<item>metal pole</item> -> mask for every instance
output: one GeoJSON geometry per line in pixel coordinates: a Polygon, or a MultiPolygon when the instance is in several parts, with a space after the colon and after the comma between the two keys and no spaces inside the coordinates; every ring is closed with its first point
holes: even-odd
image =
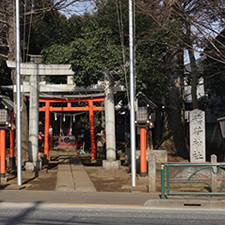
{"type": "Polygon", "coordinates": [[[164,178],[165,180],[164,176],[165,172],[164,169],[165,165],[163,164],[161,164],[161,199],[165,199],[165,181],[164,178]]]}
{"type": "Polygon", "coordinates": [[[131,141],[131,162],[132,182],[132,186],[135,187],[136,185],[136,156],[135,152],[136,148],[135,131],[135,122],[134,103],[134,61],[133,42],[133,7],[132,0],[129,0],[129,39],[130,59],[130,121],[131,141]]]}
{"type": "Polygon", "coordinates": [[[21,185],[22,184],[22,180],[21,176],[22,172],[21,171],[22,167],[21,166],[22,162],[21,157],[21,115],[20,110],[21,106],[20,101],[20,38],[19,19],[19,0],[16,0],[16,91],[17,97],[16,95],[17,105],[16,109],[17,115],[17,122],[16,120],[17,127],[16,125],[17,131],[17,181],[18,185],[21,185]]]}

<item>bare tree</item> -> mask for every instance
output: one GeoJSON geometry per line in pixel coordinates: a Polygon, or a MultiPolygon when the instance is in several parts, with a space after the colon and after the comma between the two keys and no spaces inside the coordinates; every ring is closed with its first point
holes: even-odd
{"type": "MultiPolygon", "coordinates": [[[[212,0],[204,0],[200,1],[196,0],[151,0],[147,1],[143,0],[137,1],[136,0],[136,5],[139,12],[149,15],[161,29],[167,31],[176,42],[172,46],[168,43],[161,43],[164,44],[168,44],[168,51],[164,53],[165,72],[169,78],[171,87],[167,100],[168,104],[176,108],[176,110],[168,113],[168,123],[170,135],[175,143],[178,154],[182,155],[182,151],[186,152],[184,137],[184,122],[182,118],[184,113],[184,107],[182,103],[183,99],[183,95],[184,61],[182,60],[184,56],[184,51],[187,49],[191,68],[190,74],[191,74],[190,80],[192,87],[192,98],[193,108],[198,108],[197,89],[198,81],[200,73],[196,64],[195,53],[201,53],[218,62],[225,64],[225,57],[223,53],[225,49],[223,44],[219,39],[215,39],[222,29],[221,24],[224,24],[224,20],[225,2],[221,0],[216,1],[212,0]],[[203,49],[210,47],[214,51],[203,51],[203,49]]],[[[185,152],[182,156],[188,156],[185,152]]]]}
{"type": "Polygon", "coordinates": [[[191,76],[192,94],[193,108],[198,108],[197,94],[196,93],[199,75],[199,72],[196,64],[195,53],[200,53],[218,62],[225,64],[225,57],[223,53],[225,46],[219,39],[214,38],[219,35],[221,30],[224,28],[225,16],[225,2],[221,0],[216,1],[212,0],[205,0],[201,1],[195,0],[168,0],[164,1],[158,0],[153,0],[151,1],[137,1],[137,7],[144,13],[146,13],[153,18],[156,23],[163,29],[170,31],[173,36],[183,45],[183,48],[188,50],[188,54],[191,67],[191,76]],[[180,22],[183,33],[183,36],[178,36],[177,32],[173,32],[174,27],[167,26],[168,21],[180,22]],[[209,47],[214,50],[211,52],[202,50],[209,47]],[[158,6],[157,10],[154,9],[158,6]]]}

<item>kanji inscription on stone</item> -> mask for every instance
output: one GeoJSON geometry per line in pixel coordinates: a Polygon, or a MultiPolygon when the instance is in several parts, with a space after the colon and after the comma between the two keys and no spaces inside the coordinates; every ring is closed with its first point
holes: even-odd
{"type": "Polygon", "coordinates": [[[197,109],[190,112],[190,162],[205,162],[206,159],[205,158],[206,153],[205,150],[205,142],[206,144],[205,137],[205,112],[197,109]]]}

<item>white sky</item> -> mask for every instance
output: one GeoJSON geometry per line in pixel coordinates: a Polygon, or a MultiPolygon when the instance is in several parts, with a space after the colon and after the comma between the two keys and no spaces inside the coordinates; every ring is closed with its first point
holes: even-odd
{"type": "Polygon", "coordinates": [[[82,15],[86,13],[91,13],[93,10],[95,6],[93,2],[93,1],[89,0],[91,1],[83,0],[85,1],[80,1],[73,4],[73,5],[66,9],[61,11],[63,13],[69,18],[72,15],[82,15]]]}

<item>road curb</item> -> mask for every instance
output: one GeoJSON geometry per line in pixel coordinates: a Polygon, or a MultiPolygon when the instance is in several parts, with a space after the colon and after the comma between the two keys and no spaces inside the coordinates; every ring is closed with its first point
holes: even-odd
{"type": "Polygon", "coordinates": [[[150,199],[152,200],[148,200],[144,203],[144,207],[159,208],[197,208],[216,209],[225,209],[225,201],[223,200],[198,200],[180,199],[150,199]]]}

